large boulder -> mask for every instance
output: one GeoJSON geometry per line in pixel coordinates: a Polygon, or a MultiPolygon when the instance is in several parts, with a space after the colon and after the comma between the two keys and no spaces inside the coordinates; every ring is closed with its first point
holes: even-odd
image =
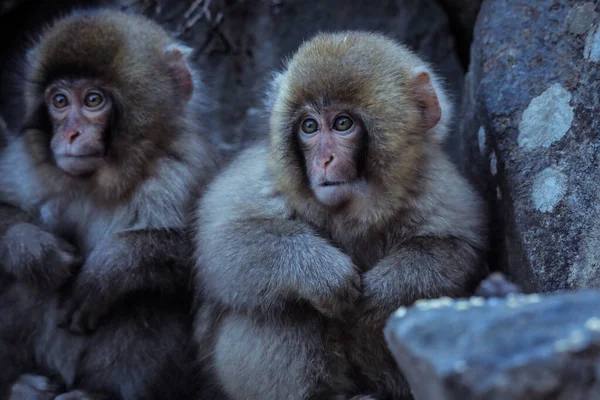
{"type": "Polygon", "coordinates": [[[600,286],[600,205],[598,188],[600,184],[600,113],[600,54],[599,3],[574,0],[494,0],[483,2],[476,24],[469,71],[466,78],[461,128],[465,158],[464,167],[484,189],[492,205],[494,259],[509,276],[530,291],[546,291],[600,286]]]}
{"type": "Polygon", "coordinates": [[[495,298],[485,300],[480,297],[457,300],[445,298],[419,302],[409,309],[401,308],[389,321],[385,330],[386,339],[397,362],[411,386],[416,400],[598,400],[600,396],[600,291],[590,291],[566,293],[518,295],[510,294],[505,299],[495,298]]]}

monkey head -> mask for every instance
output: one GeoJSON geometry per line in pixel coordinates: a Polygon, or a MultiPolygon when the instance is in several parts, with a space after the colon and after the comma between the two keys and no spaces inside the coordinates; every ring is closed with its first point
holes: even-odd
{"type": "Polygon", "coordinates": [[[418,187],[419,171],[426,157],[426,149],[429,144],[439,142],[445,134],[450,117],[449,105],[441,88],[428,66],[409,50],[393,41],[378,34],[351,31],[329,34],[320,34],[302,45],[288,63],[285,71],[275,77],[270,103],[271,110],[270,127],[272,165],[278,187],[286,194],[300,211],[333,215],[351,215],[363,219],[372,214],[374,220],[380,220],[381,214],[395,213],[418,187]]]}
{"type": "Polygon", "coordinates": [[[23,127],[33,154],[39,163],[46,163],[71,179],[93,181],[95,189],[99,188],[108,194],[117,194],[130,189],[144,171],[154,152],[162,146],[167,146],[179,129],[195,88],[193,76],[186,59],[191,50],[178,44],[157,24],[143,17],[115,11],[102,10],[93,12],[78,12],[59,20],[41,35],[41,39],[27,54],[28,66],[25,81],[26,122],[23,127]]]}

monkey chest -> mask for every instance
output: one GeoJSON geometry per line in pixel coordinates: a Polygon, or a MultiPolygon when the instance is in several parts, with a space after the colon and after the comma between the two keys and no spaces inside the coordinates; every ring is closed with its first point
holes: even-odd
{"type": "Polygon", "coordinates": [[[355,265],[359,267],[362,272],[366,272],[375,266],[385,255],[385,246],[381,243],[374,241],[370,243],[367,241],[354,241],[351,243],[346,243],[341,246],[345,253],[351,257],[355,265]]]}
{"type": "Polygon", "coordinates": [[[39,208],[39,220],[42,226],[47,230],[64,238],[77,246],[84,255],[88,254],[95,246],[97,242],[107,235],[121,228],[122,223],[114,213],[110,213],[88,202],[74,200],[68,201],[61,199],[53,199],[43,203],[39,208]]]}

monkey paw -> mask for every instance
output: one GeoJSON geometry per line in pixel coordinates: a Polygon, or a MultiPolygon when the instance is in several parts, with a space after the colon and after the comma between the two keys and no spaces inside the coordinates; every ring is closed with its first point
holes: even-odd
{"type": "Polygon", "coordinates": [[[348,256],[345,263],[339,263],[327,273],[323,272],[314,293],[308,297],[312,305],[321,313],[329,317],[342,318],[346,318],[346,313],[354,309],[355,303],[361,294],[361,279],[358,271],[348,256]]]}
{"type": "Polygon", "coordinates": [[[30,374],[22,374],[11,387],[10,392],[8,396],[8,400],[53,400],[62,387],[45,376],[30,374]]]}
{"type": "Polygon", "coordinates": [[[94,283],[81,284],[78,278],[68,298],[63,301],[60,308],[59,322],[59,326],[67,329],[73,333],[78,334],[88,334],[96,330],[100,319],[105,316],[112,304],[108,300],[103,291],[94,283]]]}
{"type": "Polygon", "coordinates": [[[385,269],[377,267],[363,274],[362,285],[362,296],[357,305],[358,324],[367,327],[379,329],[383,326],[393,311],[403,304],[397,304],[397,297],[390,293],[390,290],[394,290],[394,286],[390,286],[389,279],[385,273],[385,269]]]}
{"type": "Polygon", "coordinates": [[[44,230],[36,225],[28,223],[19,223],[10,227],[2,238],[3,245],[0,250],[1,256],[6,268],[11,271],[14,275],[39,286],[51,290],[56,290],[72,277],[77,268],[81,265],[81,258],[77,253],[76,248],[62,238],[44,230]]]}

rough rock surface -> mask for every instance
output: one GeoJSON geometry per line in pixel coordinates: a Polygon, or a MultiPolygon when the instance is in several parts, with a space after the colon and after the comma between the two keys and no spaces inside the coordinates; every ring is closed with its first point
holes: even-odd
{"type": "Polygon", "coordinates": [[[600,3],[574,0],[495,0],[484,2],[476,24],[469,71],[465,84],[462,126],[465,159],[464,168],[476,178],[492,203],[496,252],[493,257],[510,277],[529,291],[542,291],[600,286],[600,203],[599,199],[600,171],[600,113],[600,3]]]}
{"type": "Polygon", "coordinates": [[[409,309],[400,308],[386,325],[385,336],[395,358],[410,384],[416,400],[593,400],[600,398],[600,292],[589,290],[572,293],[557,293],[550,295],[510,295],[505,299],[493,298],[488,300],[478,297],[461,300],[453,300],[445,298],[419,302],[409,309]]]}

